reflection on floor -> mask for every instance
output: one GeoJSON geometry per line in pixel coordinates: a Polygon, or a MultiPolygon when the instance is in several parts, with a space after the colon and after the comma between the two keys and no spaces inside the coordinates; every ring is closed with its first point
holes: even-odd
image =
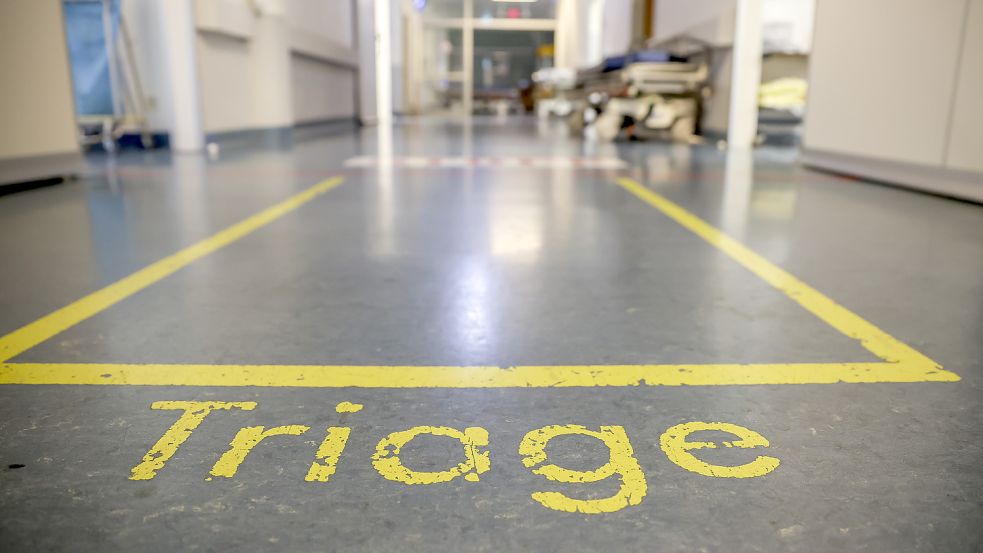
{"type": "Polygon", "coordinates": [[[725,153],[709,147],[655,143],[595,144],[569,138],[554,121],[488,119],[408,119],[392,129],[306,137],[285,148],[227,147],[214,157],[137,152],[90,157],[91,173],[81,181],[0,197],[0,358],[0,501],[0,550],[543,550],[769,551],[774,550],[977,551],[983,544],[983,475],[976,465],[983,454],[983,207],[803,170],[787,148],[725,153]],[[827,370],[839,375],[903,368],[884,348],[914,352],[962,378],[865,379],[869,383],[783,384],[766,371],[827,370]],[[699,233],[716,228],[737,241],[726,247],[699,233]],[[667,203],[654,207],[625,178],[667,203]],[[713,385],[688,385],[710,366],[713,385]],[[745,246],[762,257],[751,263],[734,252],[745,246]],[[857,334],[855,317],[883,334],[857,334]]]}

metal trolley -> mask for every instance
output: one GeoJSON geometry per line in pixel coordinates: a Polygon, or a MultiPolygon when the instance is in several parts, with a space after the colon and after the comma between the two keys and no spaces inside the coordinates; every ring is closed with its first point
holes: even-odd
{"type": "Polygon", "coordinates": [[[119,0],[63,0],[76,100],[77,120],[82,146],[101,144],[107,152],[116,152],[121,136],[133,134],[138,135],[144,148],[153,147],[153,137],[150,132],[146,116],[146,102],[139,74],[136,68],[130,35],[121,13],[119,0]]]}
{"type": "Polygon", "coordinates": [[[575,106],[568,118],[571,129],[595,134],[600,140],[612,140],[623,132],[629,138],[643,139],[657,137],[665,137],[677,140],[691,140],[699,131],[699,123],[703,102],[710,94],[709,83],[712,64],[710,46],[704,42],[684,35],[609,59],[598,66],[578,71],[576,85],[569,94],[575,106]]]}

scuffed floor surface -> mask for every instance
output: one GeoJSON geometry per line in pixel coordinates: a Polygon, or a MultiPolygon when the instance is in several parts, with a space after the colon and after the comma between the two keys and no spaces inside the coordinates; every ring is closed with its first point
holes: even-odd
{"type": "Polygon", "coordinates": [[[750,156],[664,143],[592,145],[566,136],[561,126],[522,119],[477,119],[471,125],[427,119],[402,122],[391,135],[373,130],[298,139],[290,148],[226,147],[217,158],[126,151],[118,159],[90,156],[90,175],[75,182],[0,197],[0,469],[0,552],[26,551],[934,551],[983,551],[983,207],[808,171],[796,166],[792,150],[761,149],[750,156]]]}

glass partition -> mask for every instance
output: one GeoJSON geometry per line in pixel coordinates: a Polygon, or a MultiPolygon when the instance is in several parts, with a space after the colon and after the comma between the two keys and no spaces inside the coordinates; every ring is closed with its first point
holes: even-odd
{"type": "Polygon", "coordinates": [[[524,108],[523,89],[528,89],[532,73],[538,69],[552,65],[557,0],[509,1],[483,0],[406,0],[403,14],[407,27],[405,89],[410,113],[429,113],[448,111],[468,114],[478,111],[513,111],[524,108]]]}

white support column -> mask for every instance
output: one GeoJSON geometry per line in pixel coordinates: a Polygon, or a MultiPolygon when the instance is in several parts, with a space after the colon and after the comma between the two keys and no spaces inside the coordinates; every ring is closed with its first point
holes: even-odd
{"type": "Polygon", "coordinates": [[[173,107],[173,125],[170,138],[171,149],[178,152],[198,152],[204,148],[204,135],[201,111],[196,49],[196,33],[192,0],[169,0],[161,3],[161,21],[165,51],[166,68],[171,87],[173,107]]]}
{"type": "MultiPolygon", "coordinates": [[[[603,60],[603,53],[605,13],[605,3],[601,0],[569,0],[558,4],[556,10],[555,45],[555,66],[573,69],[598,63],[603,60]]],[[[630,16],[623,21],[626,27],[620,34],[624,35],[630,22],[630,16]]]]}
{"type": "Polygon", "coordinates": [[[556,8],[556,29],[554,35],[555,52],[554,57],[555,67],[576,69],[576,41],[578,34],[576,15],[576,7],[574,2],[559,2],[556,8]]]}
{"type": "Polygon", "coordinates": [[[374,9],[375,65],[376,116],[380,126],[387,126],[392,124],[392,93],[390,16],[391,8],[390,0],[375,0],[374,9]]]}
{"type": "Polygon", "coordinates": [[[474,39],[473,0],[464,0],[463,13],[462,46],[462,54],[463,58],[462,63],[463,76],[462,91],[462,105],[465,118],[471,118],[473,111],[474,83],[474,39]]]}
{"type": "Polygon", "coordinates": [[[358,81],[358,90],[359,120],[364,125],[374,125],[378,123],[377,113],[376,84],[375,33],[374,0],[357,0],[357,17],[358,81]]]}
{"type": "Polygon", "coordinates": [[[732,63],[730,104],[728,128],[728,147],[733,148],[749,148],[753,146],[757,132],[757,98],[760,81],[763,35],[762,37],[762,0],[737,0],[737,5],[732,63]]]}
{"type": "Polygon", "coordinates": [[[587,0],[587,4],[586,8],[587,16],[584,25],[586,31],[584,39],[584,65],[594,65],[600,63],[603,59],[604,8],[605,8],[603,0],[587,0]]]}
{"type": "Polygon", "coordinates": [[[424,66],[423,53],[423,34],[421,16],[416,10],[409,10],[405,19],[406,49],[403,54],[405,66],[404,81],[406,98],[405,105],[407,113],[420,114],[423,109],[423,101],[422,94],[424,66]]]}

